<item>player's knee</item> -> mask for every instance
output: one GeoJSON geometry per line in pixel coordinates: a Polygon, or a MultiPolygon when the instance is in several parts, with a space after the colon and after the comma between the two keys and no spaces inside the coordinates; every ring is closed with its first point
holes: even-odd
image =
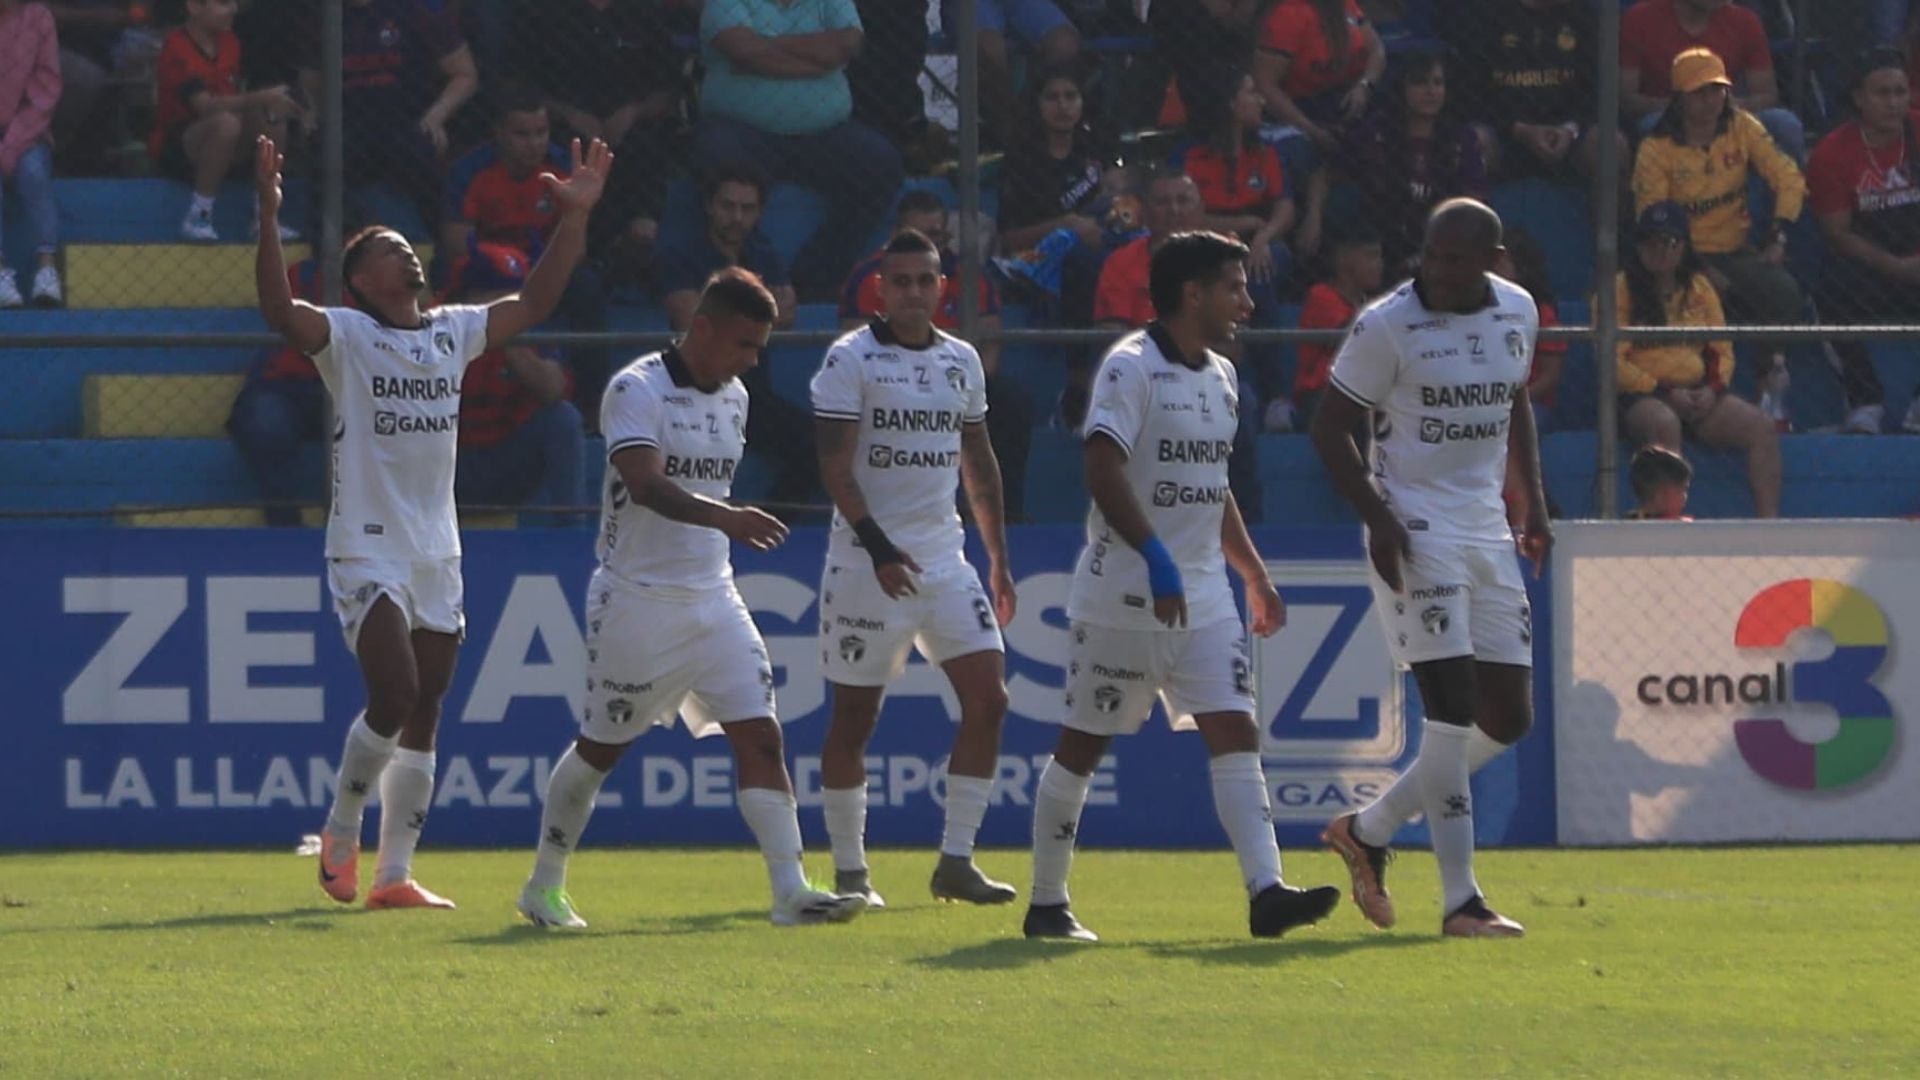
{"type": "Polygon", "coordinates": [[[991,685],[971,692],[961,700],[962,724],[999,726],[1010,706],[1010,699],[1004,684],[996,682],[991,685]]]}

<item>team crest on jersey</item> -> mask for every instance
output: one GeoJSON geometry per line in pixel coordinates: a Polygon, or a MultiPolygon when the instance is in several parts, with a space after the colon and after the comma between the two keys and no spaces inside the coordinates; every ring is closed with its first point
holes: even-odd
{"type": "Polygon", "coordinates": [[[432,338],[435,351],[441,355],[449,357],[453,355],[454,349],[454,337],[449,331],[441,330],[436,330],[432,338]]]}
{"type": "Polygon", "coordinates": [[[1424,628],[1430,635],[1439,636],[1447,632],[1450,626],[1450,616],[1446,608],[1438,605],[1433,605],[1421,611],[1421,620],[1424,628]]]}
{"type": "Polygon", "coordinates": [[[623,698],[617,698],[609,701],[606,706],[606,710],[608,721],[617,726],[631,722],[634,714],[634,706],[630,700],[623,698]]]}
{"type": "Polygon", "coordinates": [[[967,391],[966,376],[962,367],[949,365],[944,369],[947,382],[950,388],[957,393],[963,394],[967,391]]]}
{"type": "Polygon", "coordinates": [[[1093,695],[1094,707],[1099,713],[1108,714],[1115,712],[1121,704],[1123,697],[1122,691],[1113,685],[1103,685],[1096,688],[1093,695]]]}
{"type": "Polygon", "coordinates": [[[1505,341],[1511,357],[1516,360],[1523,360],[1526,356],[1525,336],[1517,329],[1509,329],[1505,336],[1505,341]]]}
{"type": "Polygon", "coordinates": [[[866,641],[858,635],[849,634],[841,638],[838,643],[839,652],[843,662],[851,664],[858,663],[863,660],[866,652],[866,641]]]}

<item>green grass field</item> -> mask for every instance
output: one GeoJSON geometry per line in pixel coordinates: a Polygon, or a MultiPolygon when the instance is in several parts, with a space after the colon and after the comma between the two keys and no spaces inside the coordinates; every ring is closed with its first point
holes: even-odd
{"type": "MultiPolygon", "coordinates": [[[[1298,1077],[1920,1075],[1920,1018],[1911,983],[1920,965],[1920,848],[1829,848],[1483,853],[1479,875],[1500,908],[1528,924],[1523,942],[1440,940],[1432,860],[1409,851],[1393,873],[1402,927],[1375,933],[1347,903],[1325,924],[1275,943],[1251,940],[1230,854],[1082,852],[1075,870],[1076,912],[1106,940],[1092,947],[1027,942],[1018,935],[1022,908],[962,909],[925,898],[926,853],[888,851],[874,857],[875,881],[893,905],[847,926],[777,930],[766,923],[764,875],[752,851],[588,851],[575,860],[571,888],[592,929],[565,936],[520,925],[511,905],[530,858],[524,852],[424,853],[421,880],[462,902],[459,912],[367,912],[333,906],[312,883],[311,861],[280,853],[0,855],[0,1075],[790,1075],[1288,1075],[1298,1077]]],[[[1302,851],[1286,863],[1296,884],[1345,880],[1331,855],[1302,851]]],[[[996,850],[982,864],[1025,885],[1026,853],[996,850]]]]}

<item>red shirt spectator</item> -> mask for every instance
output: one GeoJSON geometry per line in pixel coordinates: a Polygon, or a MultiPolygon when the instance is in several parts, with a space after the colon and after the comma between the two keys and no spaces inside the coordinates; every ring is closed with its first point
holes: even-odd
{"type": "Polygon", "coordinates": [[[1120,322],[1135,328],[1144,326],[1155,318],[1150,292],[1150,237],[1143,236],[1118,249],[1108,258],[1099,276],[1094,303],[1094,321],[1099,322],[1120,322]]]}
{"type": "Polygon", "coordinates": [[[1920,252],[1920,183],[1910,143],[1920,129],[1920,111],[1908,112],[1906,137],[1878,151],[1865,145],[1859,121],[1851,121],[1830,132],[1814,149],[1808,164],[1809,203],[1818,218],[1846,211],[1852,212],[1850,228],[1900,256],[1920,252]]]}
{"type": "Polygon", "coordinates": [[[1309,0],[1285,0],[1270,11],[1261,29],[1259,47],[1265,51],[1287,55],[1292,61],[1282,88],[1295,101],[1349,85],[1361,76],[1366,66],[1368,50],[1367,18],[1356,0],[1343,0],[1349,29],[1344,53],[1336,57],[1322,27],[1320,16],[1309,0]]]}
{"type": "MultiPolygon", "coordinates": [[[[1357,314],[1358,308],[1352,304],[1330,283],[1322,282],[1312,286],[1306,295],[1299,323],[1300,329],[1344,329],[1357,314]]],[[[1323,390],[1328,383],[1337,345],[1303,344],[1298,348],[1293,395],[1297,401],[1314,392],[1323,390]]]]}
{"type": "MultiPolygon", "coordinates": [[[[885,252],[876,252],[855,266],[842,290],[839,312],[841,321],[873,317],[882,313],[880,295],[880,269],[885,252]]],[[[959,274],[956,256],[944,250],[941,254],[941,271],[944,277],[940,300],[933,317],[933,326],[946,331],[957,331],[961,324],[959,274]]],[[[997,289],[983,273],[977,283],[977,315],[997,316],[1001,305],[997,289]]]]}
{"type": "Polygon", "coordinates": [[[1765,29],[1756,13],[1729,3],[1712,12],[1705,32],[1696,37],[1682,26],[1673,0],[1642,0],[1622,15],[1621,40],[1621,67],[1639,72],[1639,94],[1653,98],[1671,97],[1670,69],[1675,56],[1689,48],[1707,47],[1721,57],[1736,87],[1743,86],[1747,72],[1772,72],[1773,60],[1765,29]]]}
{"type": "MultiPolygon", "coordinates": [[[[510,368],[505,348],[488,350],[469,364],[462,383],[458,442],[462,448],[490,446],[503,442],[527,423],[545,404],[510,368]]],[[[574,378],[571,370],[566,370],[564,400],[571,399],[574,389],[574,378]]],[[[558,362],[558,354],[552,349],[541,349],[539,355],[558,362]]]]}
{"type": "MultiPolygon", "coordinates": [[[[1543,370],[1561,371],[1569,343],[1563,339],[1549,339],[1543,336],[1536,343],[1534,360],[1530,371],[1528,387],[1532,404],[1550,410],[1557,399],[1557,376],[1551,385],[1540,386],[1543,370]],[[1552,357],[1557,362],[1543,365],[1542,359],[1552,357]]],[[[1538,308],[1540,329],[1544,330],[1561,326],[1554,303],[1539,303],[1538,308]]]]}
{"type": "Polygon", "coordinates": [[[239,94],[241,66],[241,46],[238,38],[231,31],[220,34],[214,56],[203,52],[184,27],[171,32],[165,40],[157,64],[157,90],[155,126],[149,141],[149,153],[157,159],[169,139],[188,126],[197,118],[191,104],[192,97],[204,92],[220,98],[239,94]]]}
{"type": "Polygon", "coordinates": [[[1199,143],[1185,150],[1174,163],[1196,182],[1207,212],[1217,215],[1250,214],[1265,216],[1276,201],[1285,195],[1285,177],[1280,157],[1273,146],[1264,142],[1246,146],[1230,160],[1208,143],[1199,143]]]}
{"type": "Polygon", "coordinates": [[[569,177],[569,156],[557,146],[549,146],[542,166],[517,179],[491,142],[475,149],[456,162],[448,178],[447,220],[471,224],[480,241],[510,245],[530,252],[541,249],[559,219],[547,183],[541,179],[541,172],[550,172],[562,179],[569,177]]]}

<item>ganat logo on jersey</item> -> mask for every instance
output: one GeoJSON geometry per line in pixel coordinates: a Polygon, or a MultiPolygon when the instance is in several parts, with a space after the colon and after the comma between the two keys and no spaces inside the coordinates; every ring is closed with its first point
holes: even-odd
{"type": "Polygon", "coordinates": [[[1833,790],[1857,784],[1875,773],[1890,756],[1897,732],[1891,703],[1872,682],[1889,657],[1890,637],[1884,613],[1871,598],[1848,584],[1832,580],[1803,578],[1779,582],[1754,595],[1740,613],[1733,635],[1737,649],[1781,651],[1798,631],[1823,630],[1833,641],[1833,653],[1821,660],[1776,661],[1768,671],[1647,674],[1637,682],[1637,699],[1648,708],[1743,705],[1765,708],[1807,703],[1829,706],[1839,719],[1834,735],[1816,744],[1802,740],[1777,716],[1742,717],[1732,722],[1736,744],[1743,760],[1760,776],[1782,787],[1801,790],[1833,790]]]}
{"type": "Polygon", "coordinates": [[[439,416],[414,416],[379,410],[374,416],[374,433],[379,436],[391,436],[399,434],[424,433],[447,433],[457,429],[458,413],[439,416]]]}

